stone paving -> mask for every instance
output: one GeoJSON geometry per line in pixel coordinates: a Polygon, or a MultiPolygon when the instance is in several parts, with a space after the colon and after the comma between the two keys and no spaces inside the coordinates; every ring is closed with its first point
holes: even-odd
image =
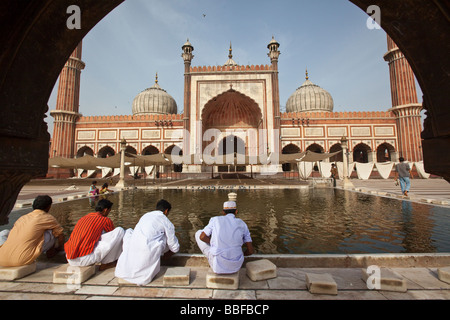
{"type": "MultiPolygon", "coordinates": [[[[144,299],[156,299],[257,300],[392,300],[434,300],[439,299],[450,300],[450,284],[439,280],[437,274],[438,266],[450,262],[450,255],[439,255],[437,259],[427,267],[423,266],[421,260],[432,260],[432,255],[426,255],[414,257],[421,266],[415,267],[400,266],[405,263],[404,257],[390,256],[396,262],[394,266],[386,268],[406,280],[407,292],[401,292],[378,290],[370,290],[362,277],[362,270],[367,268],[355,267],[333,267],[333,257],[327,257],[330,267],[277,267],[277,277],[259,281],[253,281],[247,276],[245,266],[239,271],[239,285],[237,290],[212,289],[206,286],[206,278],[210,270],[205,259],[198,255],[193,266],[188,264],[190,271],[190,278],[189,285],[181,287],[164,285],[163,278],[166,271],[174,266],[162,265],[161,270],[152,282],[144,286],[138,286],[124,282],[114,276],[114,268],[98,271],[81,285],[53,283],[53,272],[64,262],[48,261],[44,258],[40,258],[37,263],[37,268],[35,272],[23,278],[12,281],[0,281],[0,300],[51,300],[144,299]],[[337,285],[337,295],[311,293],[307,287],[306,274],[314,274],[318,275],[329,274],[337,285]]],[[[268,258],[265,254],[252,259],[268,258]]],[[[381,258],[380,264],[384,263],[381,258]]],[[[358,260],[364,256],[360,255],[358,260]]]]}
{"type": "MultiPolygon", "coordinates": [[[[408,196],[402,196],[400,186],[396,186],[393,179],[372,179],[366,180],[352,179],[351,181],[354,186],[353,191],[367,193],[380,196],[396,198],[406,200],[450,207],[450,183],[443,179],[411,179],[411,188],[408,196]]],[[[340,182],[338,182],[338,187],[340,187],[340,182]]]]}
{"type": "MultiPolygon", "coordinates": [[[[440,254],[382,254],[358,255],[282,255],[275,257],[268,255],[257,255],[246,258],[246,261],[269,258],[277,267],[277,277],[260,281],[253,281],[247,276],[245,264],[239,274],[239,285],[237,290],[211,289],[206,286],[206,279],[209,269],[206,259],[200,255],[175,254],[173,264],[162,266],[161,271],[151,283],[145,286],[137,286],[120,282],[114,275],[114,268],[98,272],[79,286],[53,283],[53,271],[66,261],[61,254],[56,260],[38,259],[36,271],[32,274],[13,281],[0,281],[0,300],[95,300],[160,299],[241,300],[418,300],[450,300],[450,284],[438,279],[438,269],[450,266],[450,253],[440,254]],[[362,278],[362,270],[371,265],[389,269],[407,281],[407,292],[399,292],[369,289],[366,282],[362,278]],[[313,294],[307,289],[306,273],[321,274],[330,274],[337,286],[338,295],[313,294]],[[163,276],[166,270],[174,266],[188,266],[191,271],[189,285],[184,287],[171,287],[163,284],[163,276]]],[[[450,199],[450,184],[441,179],[418,180],[413,180],[409,200],[447,206],[450,199]]],[[[69,182],[67,185],[24,186],[16,204],[16,209],[27,206],[37,194],[50,194],[55,202],[75,199],[86,195],[85,187],[81,186],[74,190],[69,182]]],[[[399,189],[392,180],[351,180],[355,187],[352,192],[364,192],[380,196],[401,197],[399,189]]]]}

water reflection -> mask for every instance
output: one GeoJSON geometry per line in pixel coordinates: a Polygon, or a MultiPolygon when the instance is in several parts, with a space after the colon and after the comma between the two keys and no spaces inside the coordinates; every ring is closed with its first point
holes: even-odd
{"type": "MultiPolygon", "coordinates": [[[[237,190],[238,216],[246,222],[249,227],[256,250],[260,253],[270,254],[277,253],[351,253],[446,252],[450,251],[450,238],[448,234],[450,227],[450,209],[422,204],[333,189],[288,189],[284,190],[237,190]]],[[[228,190],[204,190],[200,191],[182,190],[137,190],[106,195],[114,204],[110,217],[116,226],[133,229],[140,217],[147,212],[153,210],[158,200],[163,198],[171,202],[173,207],[169,217],[174,224],[181,247],[181,252],[190,253],[200,253],[194,238],[195,232],[205,226],[211,217],[221,214],[222,203],[227,200],[228,190]]],[[[65,232],[68,236],[79,218],[92,211],[98,198],[74,201],[53,205],[51,212],[65,228],[65,232]]]]}

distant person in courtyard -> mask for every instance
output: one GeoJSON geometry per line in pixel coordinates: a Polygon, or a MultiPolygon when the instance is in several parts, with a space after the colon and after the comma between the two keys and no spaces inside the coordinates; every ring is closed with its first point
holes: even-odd
{"type": "Polygon", "coordinates": [[[332,180],[333,178],[333,187],[336,187],[336,180],[338,176],[338,171],[336,166],[337,165],[333,163],[331,166],[331,171],[330,169],[332,180]]]}
{"type": "Polygon", "coordinates": [[[399,158],[400,163],[398,163],[395,167],[395,179],[399,181],[401,187],[401,191],[403,195],[408,196],[408,193],[410,189],[410,178],[412,178],[411,170],[409,164],[404,162],[405,161],[403,157],[399,158]]]}
{"type": "Polygon", "coordinates": [[[89,191],[89,195],[94,196],[99,194],[99,190],[97,186],[97,181],[93,181],[90,187],[89,191]]]}
{"type": "Polygon", "coordinates": [[[122,240],[125,233],[124,229],[120,227],[114,228],[113,222],[108,216],[111,210],[113,203],[107,199],[103,199],[98,201],[95,212],[90,213],[79,219],[74,228],[69,239],[64,246],[68,263],[72,266],[87,266],[100,263],[100,270],[104,270],[111,267],[114,267],[121,253],[122,247],[122,240]]]}
{"type": "Polygon", "coordinates": [[[134,229],[127,229],[123,242],[123,251],[118,261],[115,272],[115,276],[138,285],[144,285],[150,283],[160,270],[160,263],[161,259],[168,259],[175,253],[179,251],[180,246],[177,238],[175,234],[175,227],[168,218],[169,213],[172,207],[168,201],[161,199],[156,206],[156,210],[147,213],[142,216],[134,229]]]}
{"type": "Polygon", "coordinates": [[[32,205],[33,211],[19,218],[15,223],[9,234],[4,232],[5,237],[7,236],[6,240],[0,248],[0,266],[7,267],[13,267],[27,265],[32,263],[44,252],[48,258],[53,257],[57,252],[63,250],[64,240],[63,229],[56,219],[49,212],[52,205],[52,198],[47,195],[41,195],[36,197],[32,205]]]}
{"type": "Polygon", "coordinates": [[[111,190],[107,187],[109,187],[108,183],[104,183],[100,189],[99,193],[102,194],[113,193],[113,190],[111,190]]]}
{"type": "Polygon", "coordinates": [[[223,204],[223,216],[218,216],[211,218],[207,226],[202,230],[196,231],[195,238],[200,249],[207,258],[209,262],[210,266],[214,273],[221,274],[231,274],[239,271],[244,261],[244,257],[254,253],[251,236],[248,227],[244,221],[236,217],[238,211],[235,201],[228,201],[223,204]],[[243,252],[242,247],[245,243],[247,251],[243,252]]]}

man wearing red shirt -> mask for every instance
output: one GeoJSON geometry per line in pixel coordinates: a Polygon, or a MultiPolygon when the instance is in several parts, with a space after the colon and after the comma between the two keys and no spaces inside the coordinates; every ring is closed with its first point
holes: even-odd
{"type": "Polygon", "coordinates": [[[124,229],[120,227],[115,228],[111,219],[107,217],[111,210],[113,203],[106,199],[101,199],[96,206],[96,212],[89,213],[78,221],[69,239],[64,246],[68,263],[72,266],[87,266],[101,262],[100,271],[114,266],[122,251],[122,240],[125,233],[124,229]]]}

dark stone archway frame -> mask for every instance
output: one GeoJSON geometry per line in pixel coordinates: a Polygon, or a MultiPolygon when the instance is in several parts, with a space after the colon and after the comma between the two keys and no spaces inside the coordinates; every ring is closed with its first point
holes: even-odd
{"type": "MultiPolygon", "coordinates": [[[[48,168],[49,135],[44,120],[49,97],[60,72],[71,53],[82,39],[95,25],[124,0],[3,0],[0,4],[0,75],[0,224],[7,224],[7,217],[12,208],[23,185],[31,179],[45,175],[48,168]],[[67,9],[70,5],[78,5],[81,10],[81,29],[68,30],[66,23],[68,18],[67,9]]],[[[427,116],[422,137],[425,168],[427,172],[443,176],[450,181],[450,115],[448,103],[450,99],[450,6],[447,0],[349,0],[364,11],[371,5],[378,5],[381,9],[381,25],[396,43],[407,58],[421,87],[427,116]]]]}

